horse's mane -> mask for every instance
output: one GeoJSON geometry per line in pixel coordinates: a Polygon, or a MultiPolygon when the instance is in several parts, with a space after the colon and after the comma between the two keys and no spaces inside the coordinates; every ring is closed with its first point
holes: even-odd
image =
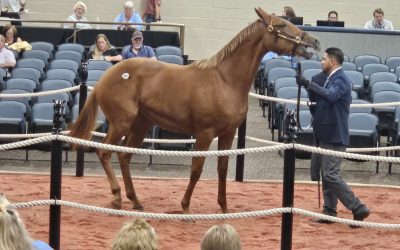
{"type": "Polygon", "coordinates": [[[226,45],[216,54],[210,58],[198,60],[191,64],[200,68],[205,69],[207,68],[210,69],[214,68],[222,61],[228,56],[244,41],[251,35],[255,33],[256,29],[258,20],[257,20],[245,28],[241,31],[226,45]]]}

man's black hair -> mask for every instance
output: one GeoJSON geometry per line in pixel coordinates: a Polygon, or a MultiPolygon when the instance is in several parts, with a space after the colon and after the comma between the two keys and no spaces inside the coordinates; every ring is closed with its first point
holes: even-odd
{"type": "Polygon", "coordinates": [[[342,51],[338,48],[332,47],[331,48],[327,48],[325,51],[325,53],[327,53],[329,57],[331,57],[340,65],[342,65],[344,60],[344,55],[342,51]]]}

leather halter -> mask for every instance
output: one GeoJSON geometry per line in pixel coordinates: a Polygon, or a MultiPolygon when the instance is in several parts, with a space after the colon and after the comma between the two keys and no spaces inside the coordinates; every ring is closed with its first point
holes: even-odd
{"type": "Polygon", "coordinates": [[[279,37],[289,41],[296,44],[294,46],[291,54],[294,55],[295,49],[296,51],[297,46],[302,45],[307,46],[307,45],[303,40],[305,33],[304,31],[301,36],[301,37],[297,35],[293,35],[286,32],[274,26],[273,25],[273,18],[271,15],[271,24],[267,24],[264,20],[260,19],[270,33],[274,33],[279,37]]]}
{"type": "MultiPolygon", "coordinates": [[[[278,28],[273,26],[273,18],[271,15],[271,24],[267,24],[264,20],[261,19],[261,21],[265,26],[270,33],[275,33],[278,37],[289,41],[295,44],[291,53],[291,56],[294,56],[294,54],[298,46],[301,45],[307,46],[307,45],[303,40],[305,33],[304,31],[301,35],[302,36],[294,35],[290,34],[278,28]]],[[[302,86],[298,85],[297,102],[296,109],[297,107],[296,117],[297,127],[297,131],[302,130],[300,122],[300,103],[301,87],[302,86]]]]}

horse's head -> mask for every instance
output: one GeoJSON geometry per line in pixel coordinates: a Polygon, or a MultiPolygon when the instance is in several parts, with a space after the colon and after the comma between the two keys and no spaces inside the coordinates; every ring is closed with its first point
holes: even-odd
{"type": "Polygon", "coordinates": [[[265,34],[263,37],[263,41],[264,45],[268,48],[268,50],[276,52],[280,54],[287,54],[301,56],[306,58],[310,58],[313,53],[308,51],[307,52],[307,48],[312,48],[316,50],[320,50],[320,45],[318,40],[300,29],[296,26],[286,20],[285,20],[274,15],[270,15],[260,8],[255,9],[257,15],[261,18],[260,22],[261,21],[265,27],[265,34]]]}

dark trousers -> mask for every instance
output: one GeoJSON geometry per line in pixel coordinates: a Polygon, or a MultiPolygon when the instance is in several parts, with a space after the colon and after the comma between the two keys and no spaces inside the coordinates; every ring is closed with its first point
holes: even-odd
{"type": "MultiPolygon", "coordinates": [[[[340,175],[340,169],[342,158],[334,156],[323,155],[317,154],[313,154],[313,164],[320,166],[322,174],[322,185],[324,201],[323,213],[329,215],[336,216],[337,211],[336,211],[338,200],[340,200],[346,208],[354,212],[361,207],[365,207],[347,184],[340,175]]],[[[340,145],[335,145],[325,144],[319,143],[321,148],[344,152],[347,147],[340,145]]]]}
{"type": "MultiPolygon", "coordinates": [[[[13,19],[20,19],[20,16],[18,12],[1,12],[1,17],[7,17],[13,19]]],[[[19,21],[12,21],[11,24],[17,26],[22,26],[22,23],[19,21]]]]}
{"type": "MultiPolygon", "coordinates": [[[[155,18],[155,14],[146,14],[145,22],[148,23],[154,22],[156,21],[155,18]]],[[[147,25],[146,27],[146,31],[149,31],[150,29],[150,25],[147,25]]]]}

